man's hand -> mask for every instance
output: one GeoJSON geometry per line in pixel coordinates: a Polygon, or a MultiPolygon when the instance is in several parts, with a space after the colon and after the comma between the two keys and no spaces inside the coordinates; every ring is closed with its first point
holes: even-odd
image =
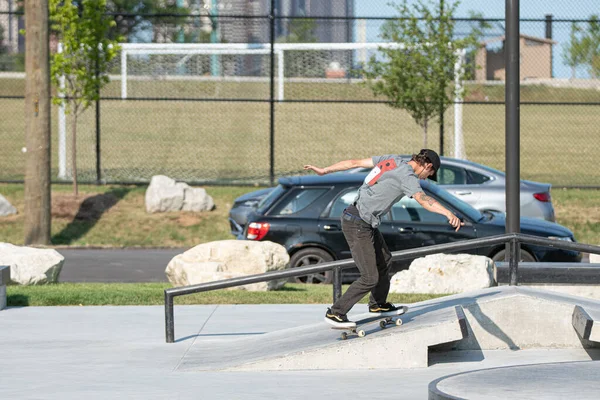
{"type": "Polygon", "coordinates": [[[321,168],[311,165],[304,165],[304,170],[311,170],[321,176],[327,174],[326,168],[321,168]]]}
{"type": "Polygon", "coordinates": [[[461,228],[460,227],[465,225],[457,216],[452,213],[448,213],[447,217],[450,224],[455,228],[456,228],[455,231],[457,231],[461,228]]]}

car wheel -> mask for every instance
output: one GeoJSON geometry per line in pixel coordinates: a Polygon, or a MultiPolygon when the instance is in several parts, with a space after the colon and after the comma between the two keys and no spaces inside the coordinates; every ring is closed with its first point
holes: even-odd
{"type": "MultiPolygon", "coordinates": [[[[521,249],[520,254],[520,262],[536,262],[535,258],[532,254],[525,250],[521,249]]],[[[505,250],[501,250],[492,257],[493,262],[504,262],[505,260],[505,256],[506,252],[505,250]]]]}
{"type": "MultiPolygon", "coordinates": [[[[333,257],[326,251],[318,248],[306,248],[294,253],[290,259],[290,268],[295,268],[333,261],[333,257]]],[[[323,273],[313,274],[292,278],[294,282],[299,283],[324,284],[332,283],[333,279],[333,271],[328,271],[323,273]]]]}

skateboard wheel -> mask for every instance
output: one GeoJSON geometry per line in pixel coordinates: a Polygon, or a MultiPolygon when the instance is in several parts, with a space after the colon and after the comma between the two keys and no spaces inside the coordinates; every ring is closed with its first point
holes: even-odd
{"type": "Polygon", "coordinates": [[[365,331],[363,330],[359,330],[357,333],[359,337],[365,337],[366,335],[365,331]]]}
{"type": "Polygon", "coordinates": [[[382,329],[384,329],[386,326],[386,321],[380,321],[379,324],[382,329]]]}
{"type": "Polygon", "coordinates": [[[401,323],[403,323],[401,319],[397,319],[395,322],[396,325],[399,326],[403,324],[401,323]]]}
{"type": "Polygon", "coordinates": [[[346,340],[348,336],[349,335],[345,332],[341,333],[341,338],[342,340],[346,340]]]}

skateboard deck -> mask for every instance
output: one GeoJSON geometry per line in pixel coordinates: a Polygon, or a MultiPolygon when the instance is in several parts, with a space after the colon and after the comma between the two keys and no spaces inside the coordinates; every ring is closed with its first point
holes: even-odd
{"type": "Polygon", "coordinates": [[[381,329],[385,329],[389,325],[394,325],[399,326],[403,323],[399,316],[402,315],[408,311],[408,306],[402,306],[397,312],[396,314],[388,315],[379,315],[370,313],[357,315],[358,319],[355,321],[356,325],[355,327],[337,327],[333,326],[330,328],[337,330],[344,330],[341,334],[341,340],[347,340],[348,336],[353,334],[359,337],[365,337],[367,332],[359,327],[373,323],[378,322],[381,329]]]}

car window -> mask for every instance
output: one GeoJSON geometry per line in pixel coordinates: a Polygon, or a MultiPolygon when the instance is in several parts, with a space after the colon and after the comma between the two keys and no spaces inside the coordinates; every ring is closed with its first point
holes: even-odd
{"type": "Polygon", "coordinates": [[[451,166],[441,166],[438,172],[438,184],[443,185],[458,185],[467,183],[467,176],[466,172],[463,168],[459,168],[451,166]]]}
{"type": "Polygon", "coordinates": [[[341,217],[343,210],[352,203],[355,199],[357,195],[358,189],[353,189],[343,193],[336,199],[332,205],[329,215],[330,218],[337,218],[341,217]]]}
{"type": "Polygon", "coordinates": [[[401,200],[394,204],[391,210],[392,219],[393,221],[408,222],[439,223],[447,223],[447,218],[442,215],[425,210],[416,200],[408,197],[403,197],[401,200]]]}
{"type": "Polygon", "coordinates": [[[288,197],[279,204],[277,206],[271,214],[272,215],[287,215],[294,214],[303,210],[311,204],[328,190],[327,188],[308,188],[300,189],[301,188],[293,190],[288,197]]]}
{"type": "Polygon", "coordinates": [[[472,171],[468,171],[467,182],[469,184],[481,184],[486,182],[492,179],[488,176],[472,171]]]}
{"type": "Polygon", "coordinates": [[[267,208],[269,208],[287,189],[282,185],[278,185],[266,196],[261,200],[257,206],[257,211],[259,214],[265,212],[267,208]]]}

